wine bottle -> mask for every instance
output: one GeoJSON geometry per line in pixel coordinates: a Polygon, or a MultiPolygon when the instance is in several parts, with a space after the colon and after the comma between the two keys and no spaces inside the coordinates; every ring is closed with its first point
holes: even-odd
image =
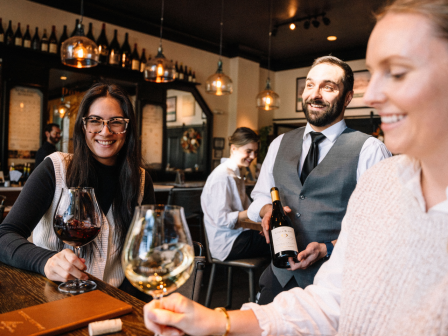
{"type": "Polygon", "coordinates": [[[133,70],[140,71],[140,58],[138,54],[137,48],[137,44],[135,42],[133,53],[132,51],[131,58],[131,65],[132,63],[131,69],[133,70]]]}
{"type": "Polygon", "coordinates": [[[146,65],[147,59],[145,53],[145,48],[143,48],[142,51],[142,53],[140,61],[140,72],[144,72],[145,67],[146,65]]]}
{"type": "Polygon", "coordinates": [[[23,38],[23,47],[26,48],[31,48],[31,37],[29,29],[29,25],[27,25],[26,31],[23,38]]]}
{"type": "Polygon", "coordinates": [[[179,68],[177,60],[175,63],[175,77],[173,78],[178,79],[179,79],[179,68]]]}
{"type": "Polygon", "coordinates": [[[5,43],[8,45],[14,45],[14,34],[12,28],[12,22],[13,21],[9,20],[9,24],[7,29],[5,33],[5,43]]]}
{"type": "Polygon", "coordinates": [[[128,33],[125,33],[125,39],[123,43],[120,51],[121,53],[121,66],[124,68],[131,69],[132,64],[131,61],[131,50],[130,46],[128,42],[128,33]]]}
{"type": "Polygon", "coordinates": [[[5,34],[3,29],[2,20],[0,17],[0,43],[4,43],[5,34]]]}
{"type": "Polygon", "coordinates": [[[117,31],[115,28],[114,33],[114,37],[110,45],[109,52],[109,63],[110,65],[119,66],[120,64],[121,59],[120,48],[117,38],[117,31]]]}
{"type": "Polygon", "coordinates": [[[34,50],[41,50],[39,34],[38,33],[38,27],[36,27],[34,36],[33,37],[31,43],[31,49],[34,50]]]}
{"type": "Polygon", "coordinates": [[[63,42],[68,39],[67,29],[67,25],[64,25],[63,32],[59,40],[58,51],[60,54],[60,50],[63,42]]]}
{"type": "Polygon", "coordinates": [[[85,36],[93,41],[95,41],[95,39],[93,35],[93,27],[92,23],[89,23],[89,29],[87,35],[85,36]]]}
{"type": "Polygon", "coordinates": [[[52,32],[49,39],[49,53],[52,53],[57,54],[58,50],[58,42],[56,36],[55,27],[53,24],[52,28],[52,32]]]}
{"type": "Polygon", "coordinates": [[[273,204],[272,215],[271,214],[269,235],[270,241],[271,254],[273,265],[279,268],[289,268],[290,266],[288,259],[290,257],[297,258],[298,251],[295,233],[289,218],[285,213],[279,197],[279,193],[278,188],[274,187],[270,191],[273,204]]]}
{"type": "Polygon", "coordinates": [[[188,82],[192,82],[192,75],[191,66],[188,71],[188,82]]]}
{"type": "Polygon", "coordinates": [[[103,64],[107,64],[109,53],[109,46],[105,31],[105,23],[102,24],[102,29],[99,37],[97,41],[98,48],[99,52],[99,62],[103,64]]]}
{"type": "Polygon", "coordinates": [[[14,45],[17,46],[22,46],[22,38],[23,38],[21,30],[20,23],[18,23],[17,29],[14,36],[14,45]]]}
{"type": "Polygon", "coordinates": [[[79,20],[80,19],[76,19],[75,27],[71,35],[69,36],[71,37],[75,36],[76,33],[78,28],[79,20]]]}
{"type": "Polygon", "coordinates": [[[184,64],[180,63],[179,71],[178,75],[179,74],[178,78],[179,80],[183,80],[184,78],[184,74],[183,65],[184,64]]]}
{"type": "Polygon", "coordinates": [[[44,29],[43,34],[41,41],[41,51],[44,52],[48,52],[49,44],[49,42],[46,33],[46,29],[44,29]]]}
{"type": "Polygon", "coordinates": [[[192,80],[193,83],[196,83],[196,80],[195,71],[193,71],[192,80]]]}

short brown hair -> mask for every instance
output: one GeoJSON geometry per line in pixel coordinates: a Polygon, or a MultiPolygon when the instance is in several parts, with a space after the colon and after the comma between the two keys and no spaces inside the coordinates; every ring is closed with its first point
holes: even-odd
{"type": "Polygon", "coordinates": [[[334,56],[329,55],[327,56],[319,57],[312,63],[311,69],[320,64],[326,63],[334,65],[340,67],[344,71],[344,75],[342,81],[344,88],[343,96],[345,97],[348,92],[353,90],[354,81],[354,77],[353,72],[350,66],[345,62],[334,56]]]}
{"type": "Polygon", "coordinates": [[[245,127],[241,127],[236,129],[234,133],[228,138],[229,142],[229,145],[235,145],[236,147],[240,147],[253,142],[259,143],[259,137],[252,129],[245,127]]]}
{"type": "Polygon", "coordinates": [[[381,20],[388,12],[399,13],[413,13],[420,14],[427,17],[435,27],[441,38],[448,39],[448,0],[395,0],[388,4],[375,14],[377,21],[381,20]]]}

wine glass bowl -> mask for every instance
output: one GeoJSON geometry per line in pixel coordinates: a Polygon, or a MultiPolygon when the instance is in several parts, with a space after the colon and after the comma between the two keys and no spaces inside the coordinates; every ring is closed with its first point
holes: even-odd
{"type": "MultiPolygon", "coordinates": [[[[94,189],[86,187],[84,188],[75,188],[63,189],[54,218],[53,227],[56,236],[66,244],[74,247],[78,258],[79,258],[79,248],[93,241],[98,235],[101,229],[102,219],[102,213],[96,200],[94,189]]],[[[60,284],[58,288],[60,292],[78,294],[90,291],[96,288],[96,282],[89,280],[82,280],[76,279],[60,284]]]]}
{"type": "Polygon", "coordinates": [[[126,239],[122,257],[122,264],[126,276],[133,286],[157,299],[174,291],[187,281],[194,267],[194,251],[183,208],[178,206],[150,205],[136,207],[133,220],[126,239]]]}

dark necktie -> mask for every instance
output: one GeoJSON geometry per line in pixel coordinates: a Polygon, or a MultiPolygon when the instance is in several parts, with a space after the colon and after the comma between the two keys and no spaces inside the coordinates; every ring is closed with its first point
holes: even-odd
{"type": "Polygon", "coordinates": [[[308,153],[306,157],[303,165],[301,174],[300,179],[303,185],[306,179],[313,169],[317,166],[318,162],[318,158],[319,152],[318,145],[325,137],[326,136],[321,133],[317,132],[310,132],[310,134],[312,138],[312,142],[308,153]]]}

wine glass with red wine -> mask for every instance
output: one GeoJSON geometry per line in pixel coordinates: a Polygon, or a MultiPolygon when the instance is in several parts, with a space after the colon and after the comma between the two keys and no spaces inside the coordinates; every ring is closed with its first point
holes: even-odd
{"type": "MultiPolygon", "coordinates": [[[[79,249],[83,246],[93,241],[98,235],[100,231],[102,222],[102,213],[96,199],[93,188],[86,187],[82,188],[75,188],[63,189],[54,218],[53,228],[56,235],[60,239],[65,243],[75,248],[77,257],[79,258],[79,249]]],[[[58,288],[60,292],[76,294],[87,292],[95,289],[97,286],[95,282],[90,280],[83,280],[75,279],[60,284],[58,288]]]]}

